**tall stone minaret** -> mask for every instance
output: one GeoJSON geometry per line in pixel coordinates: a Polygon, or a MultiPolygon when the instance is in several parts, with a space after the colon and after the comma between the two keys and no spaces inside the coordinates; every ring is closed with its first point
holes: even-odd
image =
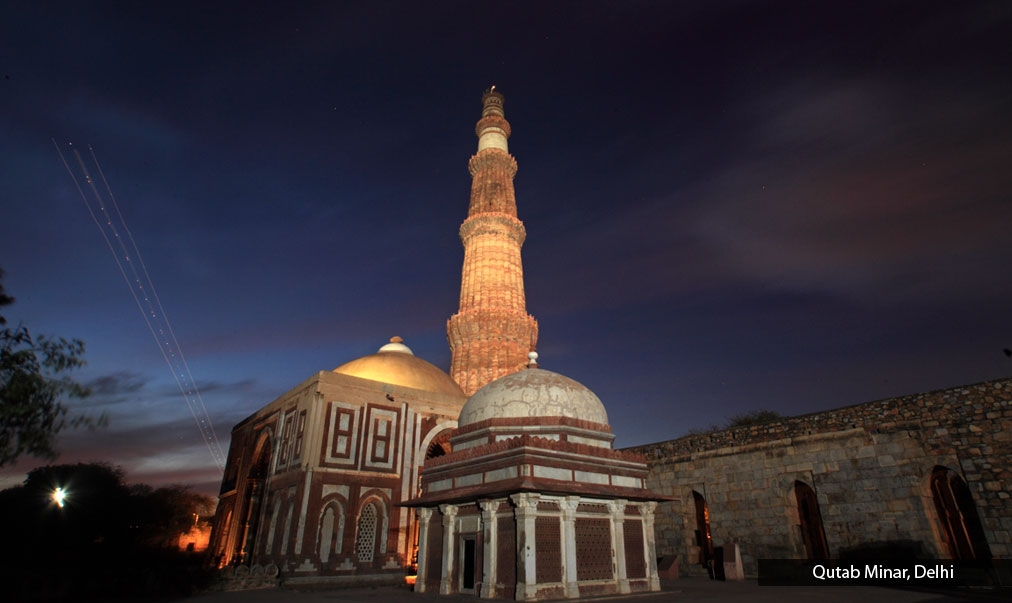
{"type": "Polygon", "coordinates": [[[473,179],[468,216],[458,231],[464,247],[464,256],[459,311],[448,320],[447,333],[452,355],[450,374],[468,396],[489,382],[522,369],[528,364],[528,353],[536,347],[538,331],[537,321],[526,312],[521,250],[526,234],[524,226],[517,216],[513,178],[517,170],[516,160],[509,154],[507,142],[511,130],[503,111],[504,96],[493,88],[484,93],[482,117],[477,123],[478,151],[467,164],[473,179]]]}

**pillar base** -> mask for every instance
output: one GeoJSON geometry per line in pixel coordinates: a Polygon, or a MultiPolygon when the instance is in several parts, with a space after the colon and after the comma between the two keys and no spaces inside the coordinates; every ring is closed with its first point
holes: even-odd
{"type": "Polygon", "coordinates": [[[566,598],[579,598],[579,588],[577,582],[566,582],[564,588],[564,594],[566,598]]]}

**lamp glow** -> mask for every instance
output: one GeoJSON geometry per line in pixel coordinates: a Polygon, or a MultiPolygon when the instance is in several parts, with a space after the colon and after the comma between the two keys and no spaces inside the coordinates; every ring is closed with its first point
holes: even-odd
{"type": "Polygon", "coordinates": [[[63,508],[64,506],[64,501],[66,498],[67,494],[62,487],[57,487],[52,494],[52,499],[58,507],[63,508]]]}

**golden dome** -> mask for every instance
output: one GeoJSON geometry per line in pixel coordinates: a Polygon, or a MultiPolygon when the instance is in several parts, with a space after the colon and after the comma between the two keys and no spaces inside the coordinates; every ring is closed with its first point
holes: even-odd
{"type": "Polygon", "coordinates": [[[448,374],[429,362],[415,356],[400,337],[393,337],[388,344],[381,347],[377,353],[358,358],[335,368],[333,372],[379,382],[422,390],[429,392],[464,397],[464,393],[448,374]]]}

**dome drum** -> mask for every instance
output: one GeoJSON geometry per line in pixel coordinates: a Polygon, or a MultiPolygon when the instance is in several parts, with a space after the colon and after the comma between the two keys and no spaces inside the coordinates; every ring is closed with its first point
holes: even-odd
{"type": "Polygon", "coordinates": [[[534,423],[525,418],[508,418],[488,419],[456,430],[450,440],[453,450],[463,450],[522,436],[527,435],[563,442],[586,445],[610,450],[615,437],[611,432],[611,428],[607,425],[566,417],[545,417],[534,423]]]}

